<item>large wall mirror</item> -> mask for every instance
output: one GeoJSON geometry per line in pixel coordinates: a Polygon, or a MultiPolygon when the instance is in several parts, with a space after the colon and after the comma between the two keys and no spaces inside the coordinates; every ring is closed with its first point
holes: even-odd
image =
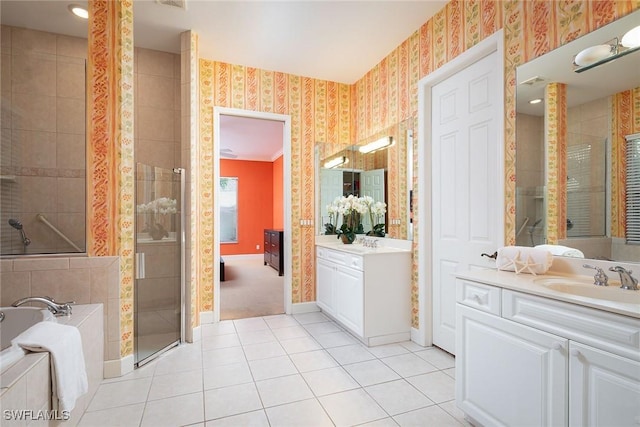
{"type": "Polygon", "coordinates": [[[0,234],[0,250],[2,255],[40,254],[85,252],[85,184],[86,180],[85,151],[85,103],[87,40],[87,21],[72,15],[62,2],[40,1],[3,1],[1,3],[1,108],[0,187],[1,195],[0,234]]]}
{"type": "MultiPolygon", "coordinates": [[[[527,246],[552,243],[566,248],[567,255],[583,254],[587,258],[621,261],[640,262],[640,246],[626,242],[624,218],[626,207],[624,197],[626,181],[626,136],[634,133],[633,119],[638,122],[638,98],[640,83],[640,50],[630,49],[629,53],[609,60],[622,36],[640,23],[640,11],[637,11],[517,68],[516,165],[516,244],[527,246]],[[547,146],[548,135],[555,131],[544,119],[548,101],[545,97],[546,89],[555,82],[566,85],[566,132],[559,132],[558,136],[566,150],[550,161],[547,146]],[[565,200],[566,221],[555,221],[560,229],[558,241],[549,241],[546,231],[554,211],[548,202],[548,186],[553,175],[557,175],[557,181],[566,179],[565,194],[557,200],[565,200]],[[607,58],[601,64],[576,72],[575,59],[578,63],[596,61],[598,53],[607,58]],[[619,108],[625,102],[620,99],[630,100],[628,108],[619,108]],[[558,176],[557,171],[566,171],[566,176],[558,176]]],[[[620,53],[629,47],[620,46],[620,53]]]]}
{"type": "MultiPolygon", "coordinates": [[[[316,147],[315,169],[316,173],[316,235],[328,234],[325,225],[329,222],[330,214],[326,207],[338,196],[371,196],[376,202],[381,201],[387,205],[384,217],[386,237],[405,239],[409,239],[408,187],[407,167],[407,152],[411,147],[411,130],[407,131],[410,126],[410,120],[377,133],[373,136],[336,152],[327,151],[327,144],[318,143],[316,147]],[[391,145],[366,153],[361,152],[361,148],[367,145],[390,137],[391,145]]],[[[372,228],[365,215],[363,222],[365,232],[372,228]]]]}

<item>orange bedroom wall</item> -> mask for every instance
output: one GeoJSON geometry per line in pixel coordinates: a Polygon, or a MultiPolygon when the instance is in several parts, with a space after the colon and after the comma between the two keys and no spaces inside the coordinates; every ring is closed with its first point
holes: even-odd
{"type": "Polygon", "coordinates": [[[284,210],[283,187],[283,156],[281,156],[273,162],[273,229],[284,229],[284,210]]]}
{"type": "Polygon", "coordinates": [[[264,228],[273,228],[273,186],[273,163],[269,162],[233,160],[226,160],[220,159],[220,175],[224,177],[238,177],[238,243],[220,243],[220,255],[250,254],[263,253],[264,228]],[[260,245],[258,250],[256,245],[260,245]]]}

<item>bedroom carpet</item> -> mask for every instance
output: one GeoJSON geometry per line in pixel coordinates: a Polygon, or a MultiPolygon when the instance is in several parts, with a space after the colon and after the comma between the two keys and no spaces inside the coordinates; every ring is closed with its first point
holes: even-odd
{"type": "Polygon", "coordinates": [[[284,313],[284,279],[276,270],[269,266],[264,265],[262,253],[255,255],[224,255],[225,267],[225,281],[220,282],[221,298],[220,302],[221,312],[221,320],[237,319],[279,314],[284,313]]]}

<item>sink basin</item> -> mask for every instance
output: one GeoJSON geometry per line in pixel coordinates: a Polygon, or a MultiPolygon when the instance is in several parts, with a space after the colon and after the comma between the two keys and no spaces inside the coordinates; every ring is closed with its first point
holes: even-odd
{"type": "Polygon", "coordinates": [[[577,279],[567,278],[540,278],[533,281],[551,290],[558,292],[595,299],[606,300],[624,303],[636,304],[640,304],[640,291],[634,291],[621,289],[619,284],[611,284],[608,286],[597,286],[590,282],[577,279]]]}

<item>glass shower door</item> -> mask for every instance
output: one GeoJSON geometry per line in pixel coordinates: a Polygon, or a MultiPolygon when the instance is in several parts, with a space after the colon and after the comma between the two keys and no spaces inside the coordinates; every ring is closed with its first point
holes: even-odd
{"type": "Polygon", "coordinates": [[[144,364],[171,347],[180,343],[182,332],[183,293],[182,286],[182,242],[181,233],[182,227],[181,214],[182,190],[181,169],[171,170],[138,163],[136,167],[136,274],[134,298],[134,349],[136,366],[144,364]]]}

